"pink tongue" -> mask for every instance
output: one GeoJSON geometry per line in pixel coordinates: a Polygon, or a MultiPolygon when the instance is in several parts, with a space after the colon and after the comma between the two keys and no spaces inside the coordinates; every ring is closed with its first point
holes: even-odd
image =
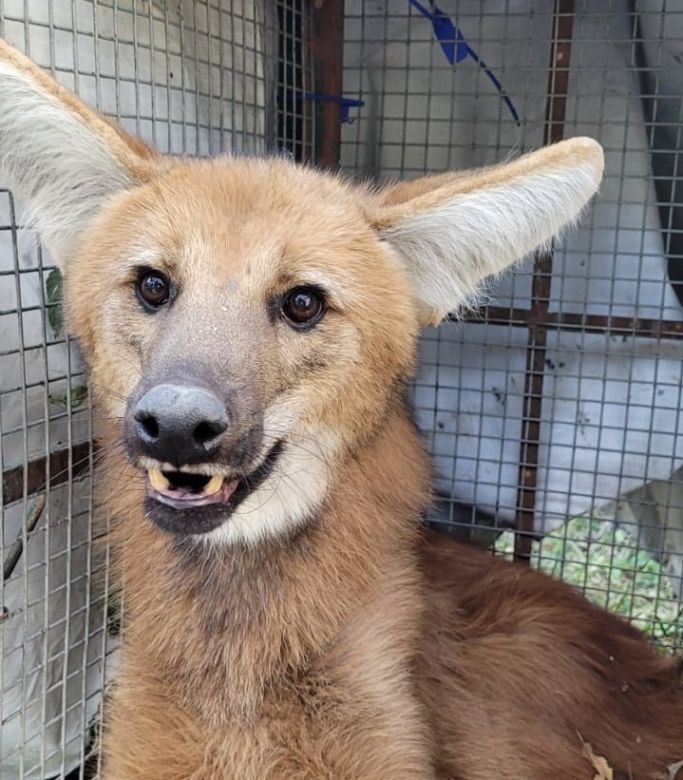
{"type": "Polygon", "coordinates": [[[193,492],[191,488],[187,486],[181,486],[167,489],[157,494],[163,502],[163,497],[172,501],[185,504],[185,505],[200,506],[221,503],[227,503],[239,484],[239,480],[236,479],[229,482],[225,480],[219,491],[212,495],[206,495],[202,493],[193,492]]]}
{"type": "Polygon", "coordinates": [[[163,492],[166,494],[175,498],[179,498],[191,497],[198,498],[202,497],[202,493],[197,492],[188,486],[172,486],[163,492]]]}

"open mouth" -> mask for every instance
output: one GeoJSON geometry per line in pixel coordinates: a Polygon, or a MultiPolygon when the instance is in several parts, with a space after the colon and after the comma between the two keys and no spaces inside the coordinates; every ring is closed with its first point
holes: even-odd
{"type": "Polygon", "coordinates": [[[268,452],[259,466],[247,475],[199,474],[182,470],[162,469],[154,466],[147,469],[147,490],[146,513],[155,524],[167,531],[178,534],[203,534],[215,529],[225,522],[239,505],[266,480],[273,470],[285,444],[280,439],[268,452]]]}
{"type": "Polygon", "coordinates": [[[148,469],[148,490],[150,497],[168,506],[179,509],[205,506],[211,504],[227,504],[237,488],[240,480],[236,478],[231,479],[219,474],[207,475],[188,473],[181,471],[163,471],[157,468],[148,469]]]}

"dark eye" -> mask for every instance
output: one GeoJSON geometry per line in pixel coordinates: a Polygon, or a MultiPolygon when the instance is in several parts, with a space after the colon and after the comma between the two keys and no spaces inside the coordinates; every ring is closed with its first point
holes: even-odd
{"type": "Polygon", "coordinates": [[[157,309],[165,305],[168,301],[170,297],[170,284],[168,278],[162,273],[158,271],[146,271],[140,274],[136,287],[138,297],[142,304],[148,311],[157,309]]]}
{"type": "Polygon", "coordinates": [[[290,325],[297,329],[307,329],[316,324],[323,316],[325,309],[325,303],[324,296],[321,290],[312,286],[301,286],[291,289],[284,297],[281,308],[283,315],[290,325]]]}

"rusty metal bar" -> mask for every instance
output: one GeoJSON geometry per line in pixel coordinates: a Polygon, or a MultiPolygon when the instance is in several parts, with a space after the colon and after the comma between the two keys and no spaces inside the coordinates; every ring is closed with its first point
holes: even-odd
{"type": "MultiPolygon", "coordinates": [[[[312,12],[310,46],[315,86],[315,92],[326,95],[342,97],[343,45],[343,0],[314,0],[312,12]]],[[[324,168],[338,169],[340,153],[341,133],[341,106],[339,102],[331,101],[315,102],[315,137],[317,141],[316,163],[324,168]]]]}
{"type": "MultiPolygon", "coordinates": [[[[538,467],[538,458],[544,377],[552,267],[552,250],[537,255],[532,282],[527,359],[524,394],[517,507],[514,558],[529,562],[534,531],[534,514],[538,467]]],[[[561,140],[564,134],[564,124],[569,75],[569,67],[574,15],[574,0],[556,0],[554,15],[546,110],[545,143],[552,143],[561,140]]]]}
{"type": "MultiPolygon", "coordinates": [[[[304,91],[316,90],[315,75],[315,61],[313,49],[313,8],[307,4],[308,10],[303,17],[303,38],[305,45],[302,64],[304,71],[303,79],[304,91]]],[[[317,153],[318,143],[324,142],[316,136],[316,104],[303,100],[302,104],[303,118],[303,150],[302,161],[316,163],[318,158],[317,153]]]]}
{"type": "MultiPolygon", "coordinates": [[[[547,311],[539,322],[551,330],[577,330],[608,335],[628,336],[646,338],[679,340],[683,338],[683,321],[650,319],[565,312],[553,312],[547,311]]],[[[488,324],[518,327],[527,327],[533,320],[532,312],[527,309],[491,306],[478,309],[463,317],[452,319],[456,321],[464,321],[475,324],[488,324]]]]}
{"type": "Polygon", "coordinates": [[[7,505],[22,499],[25,494],[29,496],[42,491],[48,483],[53,487],[74,478],[89,469],[91,448],[95,449],[96,445],[86,442],[75,446],[71,449],[63,449],[29,462],[25,472],[23,465],[9,469],[3,473],[3,505],[7,505]],[[24,486],[24,472],[26,476],[26,486],[24,486]],[[69,467],[70,459],[73,466],[69,467]]]}

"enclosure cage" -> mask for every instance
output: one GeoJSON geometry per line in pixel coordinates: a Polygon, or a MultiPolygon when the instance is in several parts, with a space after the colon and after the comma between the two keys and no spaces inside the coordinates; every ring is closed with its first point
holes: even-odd
{"type": "MultiPolygon", "coordinates": [[[[683,105],[683,6],[664,0],[438,0],[142,0],[0,0],[1,34],[92,105],[169,154],[279,153],[376,182],[493,163],[565,137],[588,134],[606,148],[606,176],[600,194],[575,230],[487,289],[485,301],[424,334],[412,393],[417,422],[435,459],[436,501],[428,523],[558,576],[645,630],[664,653],[683,646],[683,421],[679,413],[683,378],[683,105]]],[[[0,773],[3,778],[89,778],[97,773],[98,729],[106,687],[115,676],[121,605],[112,596],[106,514],[93,524],[96,445],[87,382],[77,348],[63,329],[60,277],[32,234],[22,228],[20,206],[6,189],[0,192],[0,539],[1,560],[0,773]]]]}

